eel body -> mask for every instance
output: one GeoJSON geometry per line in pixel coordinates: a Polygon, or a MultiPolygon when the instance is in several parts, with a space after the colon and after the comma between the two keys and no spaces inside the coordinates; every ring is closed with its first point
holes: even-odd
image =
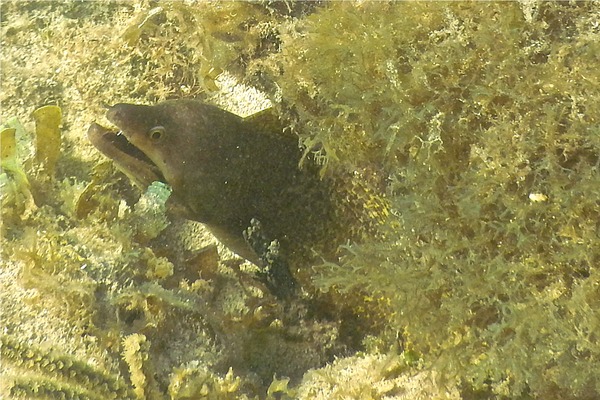
{"type": "Polygon", "coordinates": [[[117,133],[94,123],[88,129],[88,137],[98,150],[111,159],[134,183],[143,188],[155,181],[161,181],[173,187],[171,206],[184,217],[205,224],[226,246],[239,255],[253,262],[257,262],[257,254],[244,239],[243,232],[250,226],[253,219],[260,221],[265,236],[279,241],[282,254],[287,258],[297,258],[322,240],[327,227],[335,225],[335,215],[331,195],[332,187],[329,180],[319,178],[317,166],[308,162],[304,168],[298,168],[302,152],[295,137],[282,135],[283,128],[267,114],[244,119],[217,107],[193,100],[172,100],[152,105],[116,104],[107,111],[107,119],[119,129],[117,133]]]}

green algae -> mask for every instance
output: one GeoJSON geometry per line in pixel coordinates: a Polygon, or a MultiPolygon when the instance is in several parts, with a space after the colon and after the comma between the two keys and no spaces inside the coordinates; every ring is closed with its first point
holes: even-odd
{"type": "Polygon", "coordinates": [[[34,206],[30,188],[30,184],[25,173],[20,165],[17,154],[17,146],[16,135],[17,129],[8,127],[3,129],[0,133],[1,157],[0,169],[1,167],[0,182],[1,196],[0,201],[2,205],[2,220],[24,214],[28,210],[34,206]]]}
{"type": "Polygon", "coordinates": [[[57,106],[50,105],[36,109],[32,114],[36,125],[35,129],[36,137],[36,152],[35,157],[36,161],[44,171],[44,173],[50,177],[54,176],[56,165],[60,155],[61,141],[61,136],[60,127],[62,120],[62,110],[57,106]]]}
{"type": "MultiPolygon", "coordinates": [[[[95,359],[94,372],[128,386],[156,372],[156,384],[139,395],[181,399],[207,395],[235,398],[277,396],[296,398],[392,397],[407,393],[438,398],[597,398],[598,320],[598,151],[600,147],[597,3],[472,3],[335,3],[313,6],[309,13],[277,4],[215,3],[215,7],[178,3],[158,10],[150,3],[123,4],[87,3],[87,7],[56,3],[50,7],[16,2],[2,5],[10,17],[2,28],[3,57],[12,57],[2,72],[3,83],[18,90],[1,94],[5,112],[27,122],[30,111],[51,98],[58,99],[64,116],[60,157],[53,162],[54,180],[48,180],[33,161],[31,136],[17,134],[18,164],[39,207],[6,219],[7,203],[3,202],[1,318],[11,337],[0,350],[15,353],[3,358],[2,375],[23,376],[0,390],[28,397],[83,397],[97,389],[78,374],[66,380],[45,367],[32,375],[19,354],[38,354],[40,336],[60,351],[42,359],[68,353],[75,364],[95,359]],[[96,167],[99,157],[83,139],[83,130],[102,113],[102,102],[145,102],[215,90],[214,71],[227,70],[263,88],[309,152],[318,152],[329,173],[370,167],[386,178],[385,189],[368,193],[376,199],[383,194],[392,207],[380,234],[359,244],[349,244],[345,258],[316,268],[315,284],[324,290],[334,287],[353,302],[374,301],[383,306],[363,309],[385,323],[387,336],[364,338],[368,354],[344,357],[321,368],[292,356],[334,339],[336,328],[322,322],[302,332],[317,335],[319,341],[285,348],[285,330],[277,334],[277,304],[265,298],[230,257],[207,270],[191,254],[208,244],[198,227],[171,220],[167,227],[160,199],[151,210],[153,231],[143,235],[131,222],[143,196],[109,165],[96,167]],[[231,372],[210,327],[220,321],[232,330],[226,345],[255,357],[240,361],[231,372]],[[276,358],[274,370],[261,364],[264,383],[256,379],[250,366],[276,358]],[[302,372],[287,384],[280,370],[292,363],[302,372]],[[19,67],[22,52],[30,58],[26,75],[19,67]],[[25,351],[12,351],[12,342],[21,343],[25,351]],[[220,30],[221,16],[230,32],[220,30]],[[264,358],[257,355],[265,347],[270,351],[264,358]]],[[[2,182],[16,182],[13,173],[2,182]]]]}
{"type": "Polygon", "coordinates": [[[598,391],[598,338],[594,335],[597,305],[598,265],[599,175],[598,106],[600,82],[597,68],[599,35],[596,23],[600,10],[597,3],[513,3],[419,2],[366,4],[335,3],[306,18],[282,39],[284,52],[272,55],[270,77],[280,89],[283,106],[308,149],[321,150],[329,168],[351,170],[367,165],[379,168],[389,176],[386,194],[393,207],[380,240],[351,245],[341,263],[326,263],[318,267],[314,282],[324,290],[334,289],[352,294],[360,290],[389,303],[386,314],[392,328],[403,333],[407,348],[417,352],[435,370],[442,371],[439,383],[459,382],[474,392],[506,397],[592,398],[598,391]]]}

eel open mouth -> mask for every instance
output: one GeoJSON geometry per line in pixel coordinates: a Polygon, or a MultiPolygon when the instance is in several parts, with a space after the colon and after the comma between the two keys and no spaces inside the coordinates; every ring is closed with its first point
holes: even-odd
{"type": "Polygon", "coordinates": [[[148,187],[153,181],[159,181],[166,183],[164,176],[156,165],[140,150],[131,143],[127,139],[121,132],[115,132],[96,123],[92,123],[87,132],[89,139],[96,148],[115,163],[118,168],[127,175],[137,185],[143,188],[148,187]]]}

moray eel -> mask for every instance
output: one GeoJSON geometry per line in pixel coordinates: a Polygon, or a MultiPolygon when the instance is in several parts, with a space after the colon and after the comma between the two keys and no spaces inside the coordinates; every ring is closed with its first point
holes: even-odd
{"type": "Polygon", "coordinates": [[[305,257],[323,237],[326,229],[335,220],[331,202],[331,186],[326,179],[320,179],[317,166],[309,162],[300,170],[299,164],[302,154],[297,137],[284,135],[282,128],[270,114],[264,113],[245,119],[214,106],[197,101],[180,99],[167,101],[153,105],[116,104],[107,111],[107,119],[121,130],[116,133],[95,123],[88,129],[88,137],[98,150],[111,159],[137,185],[144,188],[154,181],[161,181],[170,185],[173,190],[169,205],[183,217],[204,223],[220,241],[237,254],[256,263],[259,257],[243,236],[243,232],[250,226],[253,219],[259,221],[265,237],[279,240],[281,253],[288,259],[305,257]]]}

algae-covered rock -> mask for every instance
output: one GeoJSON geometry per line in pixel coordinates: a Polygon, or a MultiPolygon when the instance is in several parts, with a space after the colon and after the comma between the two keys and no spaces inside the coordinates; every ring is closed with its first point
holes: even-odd
{"type": "Polygon", "coordinates": [[[153,239],[158,236],[160,232],[168,226],[169,222],[166,216],[166,203],[171,193],[171,189],[166,185],[160,182],[153,182],[144,194],[140,198],[136,204],[133,211],[134,219],[137,223],[137,229],[143,240],[153,239]]]}
{"type": "Polygon", "coordinates": [[[458,389],[452,385],[446,387],[437,384],[435,373],[428,370],[408,369],[405,359],[395,355],[387,356],[378,354],[358,355],[338,359],[323,368],[309,371],[305,375],[302,382],[297,388],[292,398],[301,400],[352,399],[426,400],[431,399],[439,399],[456,400],[461,398],[458,389]]]}
{"type": "MultiPolygon", "coordinates": [[[[2,136],[2,192],[12,184],[14,197],[4,198],[0,278],[1,367],[0,397],[61,398],[265,398],[486,398],[593,399],[599,397],[599,239],[600,59],[599,5],[595,2],[153,2],[142,0],[133,2],[3,2],[1,71],[3,119],[16,116],[24,125],[16,129],[16,168],[9,131],[2,136]],[[205,92],[222,88],[220,70],[263,89],[289,130],[297,134],[306,154],[323,162],[323,177],[336,180],[335,200],[348,206],[339,215],[336,235],[349,226],[354,240],[341,249],[343,257],[306,270],[309,278],[338,304],[351,305],[353,323],[340,324],[340,309],[325,301],[305,310],[300,319],[253,280],[254,267],[233,257],[198,224],[173,219],[163,212],[166,191],[157,197],[137,191],[124,176],[105,163],[84,137],[85,127],[104,113],[105,104],[124,102],[150,104],[173,97],[207,97],[205,92]],[[36,160],[31,112],[45,104],[60,104],[62,119],[60,134],[36,160]],[[19,197],[29,187],[37,207],[17,207],[19,197]],[[199,256],[206,247],[214,250],[209,257],[199,256]]],[[[255,101],[236,92],[234,104],[255,101]]]]}
{"type": "Polygon", "coordinates": [[[598,395],[598,338],[595,334],[598,318],[598,253],[600,122],[599,29],[600,8],[596,2],[544,2],[536,3],[444,2],[332,3],[309,16],[282,35],[282,51],[259,65],[265,87],[277,86],[283,109],[309,150],[321,151],[328,168],[350,170],[367,166],[385,171],[392,210],[381,239],[352,245],[341,263],[324,263],[313,281],[325,290],[363,290],[389,304],[390,327],[403,333],[407,348],[417,351],[445,381],[462,383],[465,394],[487,392],[499,397],[592,398],[598,395]]]}

